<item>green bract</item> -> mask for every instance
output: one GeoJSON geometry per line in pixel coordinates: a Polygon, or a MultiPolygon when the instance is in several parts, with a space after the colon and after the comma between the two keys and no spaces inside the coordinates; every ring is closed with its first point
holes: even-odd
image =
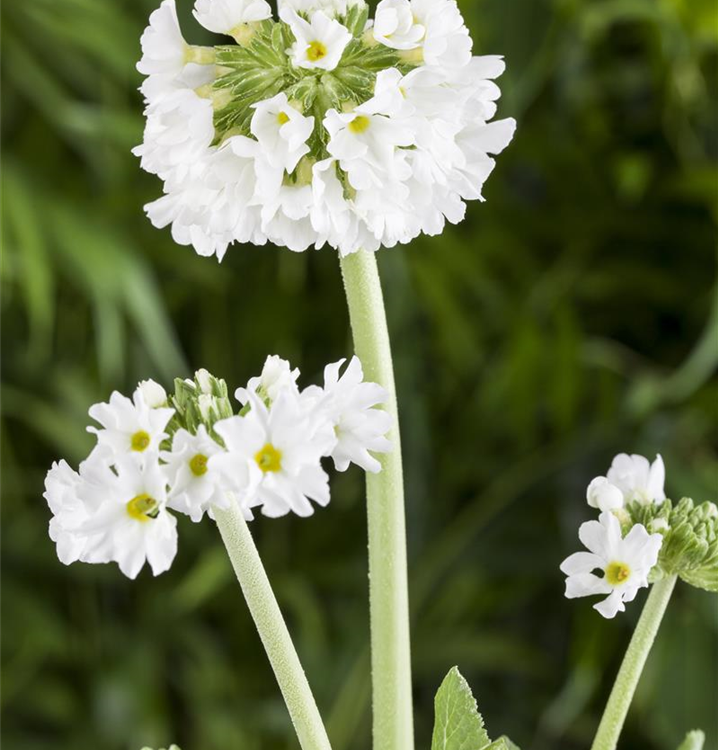
{"type": "Polygon", "coordinates": [[[211,97],[214,106],[215,146],[234,135],[250,135],[250,123],[254,112],[253,105],[271,98],[282,92],[301,113],[315,118],[314,131],[309,141],[310,157],[316,160],[326,159],[326,133],[322,123],[329,108],[342,111],[359,105],[372,98],[377,74],[384,69],[395,68],[405,73],[416,66],[397,51],[375,43],[372,38],[363,36],[369,9],[364,5],[353,5],[345,17],[336,18],[354,37],[347,46],[337,67],[331,71],[295,67],[287,53],[295,38],[288,24],[281,21],[268,20],[246,25],[235,36],[239,44],[216,47],[217,77],[204,93],[211,97]]]}
{"type": "Polygon", "coordinates": [[[687,583],[707,591],[718,592],[718,509],[715,504],[708,502],[697,505],[690,498],[684,498],[675,505],[668,499],[660,504],[633,502],[626,506],[626,518],[622,519],[627,530],[635,524],[642,524],[651,532],[662,532],[664,539],[657,565],[652,574],[652,579],[656,580],[666,575],[677,575],[687,583]]]}

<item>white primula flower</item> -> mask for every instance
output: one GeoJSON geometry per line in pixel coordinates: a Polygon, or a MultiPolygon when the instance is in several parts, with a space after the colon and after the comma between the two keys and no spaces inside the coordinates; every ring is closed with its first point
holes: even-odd
{"type": "Polygon", "coordinates": [[[141,391],[137,390],[132,400],[115,391],[112,395],[109,402],[96,404],[90,408],[89,415],[102,426],[102,430],[92,426],[87,430],[97,435],[100,452],[108,452],[117,458],[128,456],[141,457],[158,452],[162,441],[167,437],[165,429],[175,411],[171,408],[151,408],[146,402],[141,391]]]}
{"type": "Polygon", "coordinates": [[[643,456],[635,455],[620,454],[615,457],[607,474],[607,479],[622,491],[626,502],[637,500],[644,503],[663,502],[665,498],[664,486],[665,478],[665,467],[662,458],[659,454],[653,463],[643,456]]]}
{"type": "Polygon", "coordinates": [[[394,49],[405,50],[413,49],[419,46],[425,35],[425,27],[417,22],[411,4],[408,0],[382,0],[377,6],[374,24],[372,31],[374,37],[378,42],[394,49]]]}
{"type": "Polygon", "coordinates": [[[231,35],[241,24],[252,23],[271,18],[272,14],[271,6],[264,0],[197,0],[192,14],[202,26],[215,33],[231,35]]]}
{"type": "Polygon", "coordinates": [[[111,480],[114,476],[106,461],[101,458],[98,452],[93,452],[89,458],[81,464],[79,473],[74,471],[64,460],[54,464],[46,476],[44,496],[53,515],[49,525],[49,536],[56,544],[58,558],[63,564],[68,565],[82,558],[88,543],[88,536],[78,531],[103,501],[102,494],[93,491],[94,486],[111,480]]]}
{"type": "Polygon", "coordinates": [[[376,473],[381,470],[381,464],[368,451],[384,453],[391,450],[391,443],[384,437],[391,426],[391,417],[385,410],[374,408],[386,402],[388,395],[384,388],[374,382],[365,382],[361,362],[354,356],[340,377],[340,371],[345,359],[329,365],[324,370],[324,390],[328,396],[325,407],[334,425],[337,442],[331,453],[337,470],[345,471],[351,463],[355,463],[366,471],[376,473]]]}
{"type": "Polygon", "coordinates": [[[623,494],[619,488],[614,485],[605,477],[599,476],[592,480],[587,489],[586,495],[589,506],[596,508],[603,512],[620,509],[624,506],[624,499],[623,494]]]}
{"type": "MultiPolygon", "coordinates": [[[[234,490],[240,477],[236,474],[234,483],[230,484],[222,474],[209,466],[211,457],[224,452],[222,447],[210,437],[204,425],[200,425],[195,436],[182,428],[174,434],[171,451],[164,452],[160,455],[167,464],[163,466],[170,488],[168,507],[187,515],[195,522],[200,521],[205,513],[214,507],[224,509],[230,507],[229,489],[234,490]]],[[[247,514],[250,519],[252,514],[247,514]]]]}
{"type": "Polygon", "coordinates": [[[172,77],[179,76],[188,61],[187,56],[189,46],[184,39],[179,24],[174,0],[163,0],[160,6],[150,15],[149,24],[142,35],[141,42],[143,55],[137,66],[137,70],[144,75],[162,75],[172,77]]]}
{"type": "Polygon", "coordinates": [[[269,410],[256,393],[249,393],[250,410],[244,417],[236,416],[216,423],[215,430],[225,443],[228,452],[212,457],[209,468],[218,468],[226,474],[232,474],[240,464],[246,466],[252,479],[258,480],[253,495],[248,495],[247,504],[251,506],[260,505],[264,516],[279,517],[293,512],[300,516],[311,516],[314,511],[310,499],[325,507],[330,499],[328,478],[321,465],[321,459],[329,450],[322,430],[325,421],[319,411],[307,409],[305,403],[288,390],[283,390],[269,410]]]}
{"type": "Polygon", "coordinates": [[[657,562],[663,539],[661,534],[649,534],[644,525],[635,525],[626,536],[622,537],[620,523],[612,512],[602,512],[598,521],[590,521],[580,525],[579,538],[589,551],[576,553],[568,557],[561,565],[561,571],[567,575],[565,596],[571,598],[608,594],[607,598],[595,605],[595,609],[606,618],[613,618],[618,611],[625,611],[624,603],[632,601],[640,588],[648,586],[648,575],[657,562]],[[603,577],[595,576],[594,570],[602,570],[603,577]]]}
{"type": "Polygon", "coordinates": [[[264,150],[264,155],[271,166],[279,168],[289,173],[293,172],[302,157],[309,152],[308,140],[314,130],[314,117],[306,117],[289,104],[286,94],[280,93],[274,97],[254,105],[255,112],[251,122],[251,131],[264,150]]]}
{"type": "Polygon", "coordinates": [[[334,70],[339,63],[346,47],[353,37],[344,26],[321,11],[315,11],[311,16],[311,21],[307,22],[294,11],[286,7],[281,10],[281,19],[289,25],[296,40],[294,44],[287,52],[296,67],[308,69],[321,69],[329,71],[334,70]]]}
{"type": "Polygon", "coordinates": [[[411,129],[402,121],[394,119],[376,111],[378,102],[373,99],[351,112],[343,114],[331,109],[327,114],[324,125],[330,137],[327,150],[339,163],[341,168],[346,172],[350,183],[356,190],[367,190],[383,187],[387,182],[404,180],[411,174],[403,154],[398,152],[398,147],[412,145],[414,138],[411,129]]]}
{"type": "Polygon", "coordinates": [[[96,481],[93,486],[94,494],[100,501],[76,532],[87,537],[87,544],[81,558],[84,562],[96,563],[117,562],[122,572],[131,579],[136,577],[147,560],[155,576],[169,569],[177,550],[176,519],[166,511],[166,479],[158,461],[148,461],[141,465],[127,457],[116,460],[115,467],[116,473],[108,471],[102,481],[96,481]]]}
{"type": "Polygon", "coordinates": [[[198,177],[205,166],[202,160],[210,153],[209,149],[214,136],[212,101],[200,97],[191,89],[179,89],[161,98],[156,104],[149,105],[143,143],[133,149],[132,154],[141,157],[141,166],[145,171],[156,174],[166,180],[170,178],[179,181],[198,177]]]}
{"type": "Polygon", "coordinates": [[[270,355],[266,359],[260,376],[251,378],[246,388],[238,388],[235,393],[237,400],[244,405],[248,403],[251,393],[256,393],[260,399],[271,404],[285,390],[295,396],[299,395],[297,382],[300,372],[298,368],[292,369],[290,363],[277,355],[270,355]]]}
{"type": "Polygon", "coordinates": [[[148,379],[139,383],[136,390],[144,401],[151,409],[163,407],[167,406],[168,398],[166,391],[162,386],[152,379],[148,379]]]}
{"type": "Polygon", "coordinates": [[[411,7],[415,23],[421,24],[425,31],[423,42],[423,58],[426,64],[430,66],[445,69],[461,68],[470,62],[472,46],[471,39],[455,0],[411,0],[411,7]]]}

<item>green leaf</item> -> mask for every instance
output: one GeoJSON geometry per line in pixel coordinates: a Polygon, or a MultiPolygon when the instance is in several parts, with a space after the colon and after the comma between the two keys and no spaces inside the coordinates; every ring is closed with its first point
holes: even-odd
{"type": "MultiPolygon", "coordinates": [[[[435,697],[435,722],[431,750],[482,750],[489,747],[491,742],[484,728],[484,724],[469,686],[457,668],[453,667],[442,683],[435,697]]],[[[502,746],[496,745],[497,750],[502,746]]]]}
{"type": "Polygon", "coordinates": [[[702,750],[705,740],[705,734],[700,730],[693,730],[687,734],[685,739],[678,749],[679,750],[702,750]]]}

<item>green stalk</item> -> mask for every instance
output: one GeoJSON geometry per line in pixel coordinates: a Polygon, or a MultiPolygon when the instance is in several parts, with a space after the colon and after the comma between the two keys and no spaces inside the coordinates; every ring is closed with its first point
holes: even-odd
{"type": "Polygon", "coordinates": [[[234,502],[229,510],[215,510],[216,522],[250,611],[275,674],[303,750],[331,750],[330,743],[309,685],[248,527],[239,506],[234,502]]]}
{"type": "Polygon", "coordinates": [[[615,750],[622,729],[639,680],[676,583],[676,576],[672,575],[658,581],[652,587],[616,679],[592,746],[592,750],[615,750]]]}
{"type": "Polygon", "coordinates": [[[355,350],[362,363],[366,379],[381,384],[389,394],[385,408],[393,416],[393,425],[389,437],[393,446],[392,452],[377,457],[383,468],[379,474],[367,474],[367,494],[373,705],[373,732],[374,750],[410,750],[414,747],[405,519],[402,463],[396,394],[391,350],[382,291],[374,252],[359,251],[342,259],[341,264],[353,333],[355,350]]]}

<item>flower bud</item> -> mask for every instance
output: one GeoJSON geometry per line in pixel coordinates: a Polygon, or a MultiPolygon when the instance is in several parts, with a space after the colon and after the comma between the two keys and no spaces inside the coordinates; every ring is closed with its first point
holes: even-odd
{"type": "Polygon", "coordinates": [[[164,388],[154,380],[148,379],[139,383],[137,389],[145,402],[150,408],[160,408],[167,404],[168,397],[164,388]]]}
{"type": "Polygon", "coordinates": [[[624,496],[620,489],[614,485],[605,477],[600,476],[594,479],[588,487],[586,496],[588,504],[592,507],[597,508],[603,512],[620,509],[624,504],[624,496]]]}

